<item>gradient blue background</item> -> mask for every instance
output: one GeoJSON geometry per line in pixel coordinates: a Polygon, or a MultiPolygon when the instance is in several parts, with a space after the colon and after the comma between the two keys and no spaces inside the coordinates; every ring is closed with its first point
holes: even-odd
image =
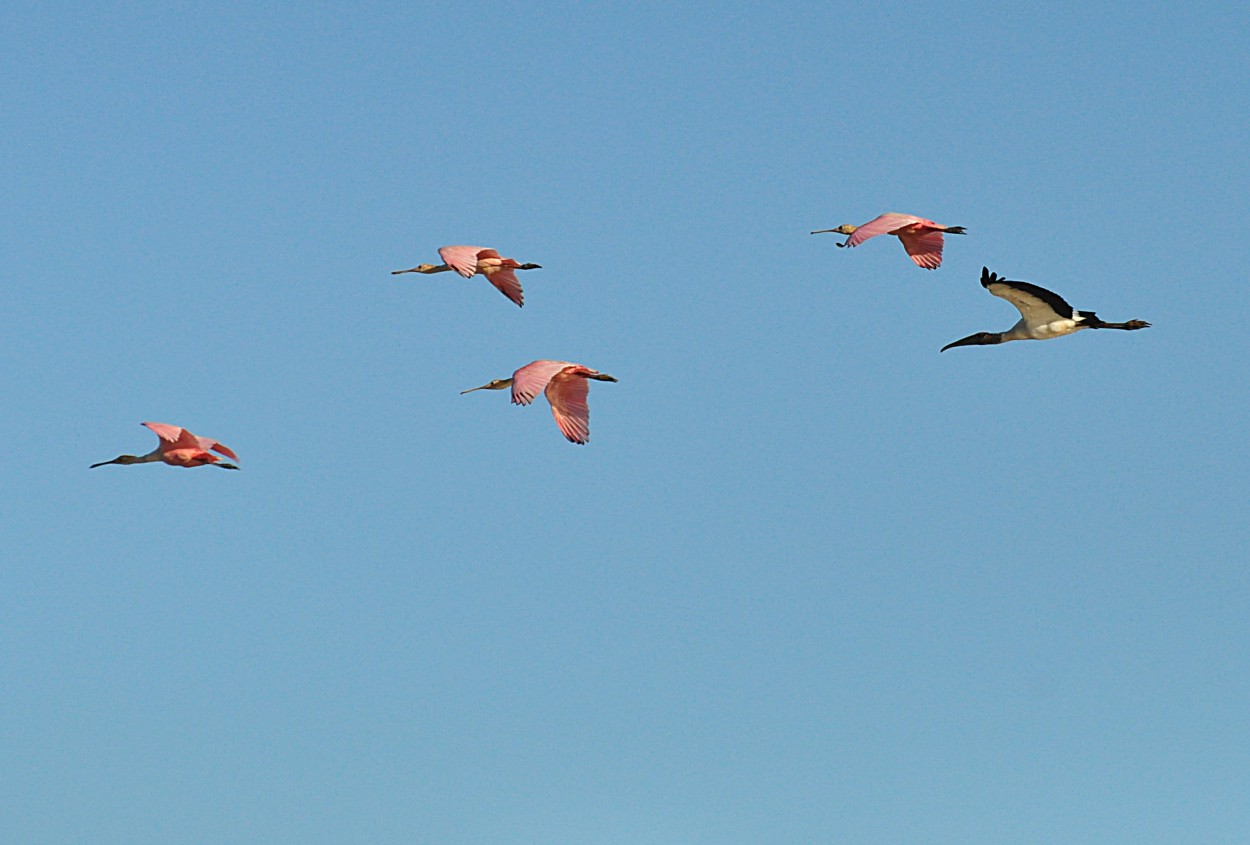
{"type": "Polygon", "coordinates": [[[3,470],[0,492],[0,839],[15,843],[1037,843],[1245,843],[1250,836],[1250,605],[1245,307],[1248,83],[1243,4],[806,4],[373,4],[132,4],[6,3],[0,16],[3,470]],[[937,351],[973,331],[1007,329],[1019,315],[976,283],[981,266],[1050,288],[1108,320],[1150,319],[1149,332],[1084,332],[1058,342],[937,351]],[[538,358],[572,359],[620,378],[591,388],[592,443],[565,443],[544,404],[514,409],[502,393],[457,394],[538,358]],[[847,251],[808,230],[864,222],[889,209],[968,227],[936,273],[917,270],[892,238],[847,251]],[[389,276],[456,243],[482,244],[545,268],[522,275],[528,305],[517,310],[480,278],[389,276]],[[143,419],[182,425],[236,449],[243,472],[87,465],[155,446],[143,419]]]}

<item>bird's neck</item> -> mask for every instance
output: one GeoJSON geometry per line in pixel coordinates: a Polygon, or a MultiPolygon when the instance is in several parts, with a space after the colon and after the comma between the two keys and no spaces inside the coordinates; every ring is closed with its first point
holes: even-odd
{"type": "Polygon", "coordinates": [[[163,460],[163,454],[159,447],[152,452],[139,456],[122,456],[111,463],[119,463],[127,465],[154,462],[158,462],[163,460]]]}
{"type": "Polygon", "coordinates": [[[1000,334],[1001,339],[999,342],[1004,342],[1027,339],[1032,339],[1033,335],[1030,331],[1025,321],[1021,319],[1009,330],[1000,334]]]}

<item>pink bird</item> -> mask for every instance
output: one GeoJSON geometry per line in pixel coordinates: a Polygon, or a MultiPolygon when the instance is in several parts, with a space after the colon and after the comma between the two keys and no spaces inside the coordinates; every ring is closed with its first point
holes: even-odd
{"type": "Polygon", "coordinates": [[[575,363],[539,359],[515,371],[511,378],[494,380],[482,386],[463,391],[461,395],[481,389],[497,390],[512,386],[512,404],[529,405],[541,390],[550,403],[556,424],[567,439],[573,443],[584,444],[589,440],[588,380],[618,382],[616,378],[575,363]]]}
{"type": "Polygon", "coordinates": [[[861,226],[846,224],[830,230],[818,230],[810,233],[834,233],[850,235],[846,242],[838,244],[839,247],[854,247],[873,237],[883,234],[892,234],[898,237],[914,263],[923,269],[936,269],[941,265],[944,240],[943,234],[966,234],[965,226],[944,226],[933,221],[911,215],[895,213],[885,213],[861,226]]]}
{"type": "Polygon", "coordinates": [[[405,270],[392,271],[392,274],[414,273],[431,274],[453,270],[466,279],[478,273],[482,275],[504,295],[519,306],[523,306],[523,290],[514,271],[519,270],[541,269],[540,265],[530,263],[522,264],[510,258],[504,258],[494,249],[471,246],[444,246],[437,251],[445,263],[441,265],[424,264],[405,270]]]}
{"type": "Polygon", "coordinates": [[[122,455],[110,461],[93,464],[90,468],[111,464],[120,464],[124,465],[162,461],[173,466],[188,468],[209,465],[213,465],[224,469],[237,470],[238,466],[223,462],[208,450],[215,451],[237,461],[237,455],[230,449],[214,440],[196,436],[187,430],[176,426],[152,422],[145,422],[141,424],[152,430],[159,438],[158,447],[150,453],[140,456],[122,455]]]}

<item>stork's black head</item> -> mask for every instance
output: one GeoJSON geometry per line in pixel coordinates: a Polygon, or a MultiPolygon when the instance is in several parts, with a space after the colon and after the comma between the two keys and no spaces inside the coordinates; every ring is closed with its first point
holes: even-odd
{"type": "Polygon", "coordinates": [[[960,346],[977,345],[990,345],[1002,343],[1002,334],[990,332],[979,332],[946,345],[939,351],[943,352],[948,349],[960,346]]]}

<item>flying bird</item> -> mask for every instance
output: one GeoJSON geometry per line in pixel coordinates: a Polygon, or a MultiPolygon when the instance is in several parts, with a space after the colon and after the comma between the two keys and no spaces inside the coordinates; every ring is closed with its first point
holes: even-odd
{"type": "Polygon", "coordinates": [[[519,306],[523,306],[524,301],[522,287],[515,273],[516,270],[542,269],[540,265],[531,263],[522,264],[510,258],[504,258],[494,249],[471,246],[445,246],[437,250],[444,263],[440,265],[424,264],[405,270],[392,271],[392,275],[412,272],[426,274],[431,274],[455,270],[461,277],[468,278],[476,274],[482,275],[504,295],[519,306]]]}
{"type": "Polygon", "coordinates": [[[187,468],[209,465],[237,471],[238,466],[223,462],[208,450],[215,451],[237,461],[237,455],[229,448],[210,438],[198,437],[187,430],[176,426],[152,422],[141,423],[154,432],[159,438],[158,447],[150,453],[140,456],[122,455],[110,461],[93,464],[90,468],[111,464],[121,464],[125,465],[161,461],[171,465],[187,468]]]}
{"type": "Polygon", "coordinates": [[[833,233],[850,235],[845,243],[838,243],[838,247],[854,247],[877,235],[890,234],[897,236],[914,263],[923,269],[937,269],[941,264],[944,241],[943,234],[966,234],[965,226],[944,226],[933,221],[915,216],[890,212],[883,214],[861,226],[845,224],[834,229],[814,231],[810,234],[833,233]]]}
{"type": "Polygon", "coordinates": [[[1104,322],[1093,312],[1075,310],[1060,296],[1048,290],[1026,282],[1007,280],[983,268],[980,284],[992,294],[1013,304],[1021,312],[1021,318],[1008,332],[980,332],[947,345],[941,351],[960,346],[997,344],[1010,341],[1027,339],[1044,340],[1067,335],[1083,329],[1111,329],[1136,330],[1150,327],[1151,323],[1140,320],[1117,323],[1104,322]]]}
{"type": "Polygon", "coordinates": [[[494,380],[482,386],[463,391],[461,395],[478,390],[499,390],[512,386],[512,404],[529,405],[541,390],[550,403],[556,424],[567,439],[573,443],[584,444],[589,440],[588,380],[618,382],[616,378],[578,364],[563,361],[537,360],[515,371],[511,378],[494,380]]]}

